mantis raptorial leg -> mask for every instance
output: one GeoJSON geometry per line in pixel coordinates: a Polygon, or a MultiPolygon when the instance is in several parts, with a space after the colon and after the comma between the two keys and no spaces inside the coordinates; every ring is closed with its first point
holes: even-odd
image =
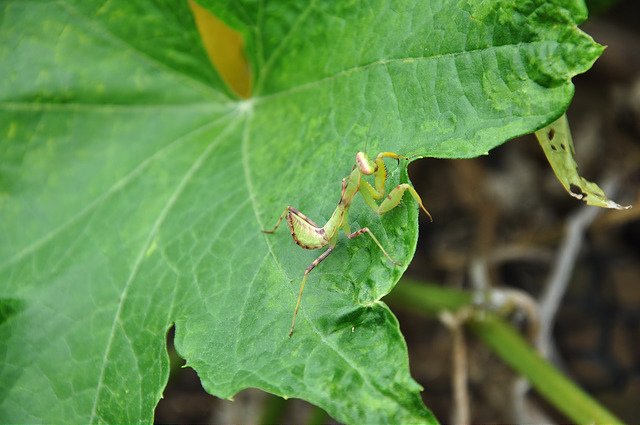
{"type": "Polygon", "coordinates": [[[342,180],[341,197],[339,202],[331,217],[324,226],[320,226],[293,207],[287,206],[271,230],[263,230],[264,233],[274,233],[286,217],[287,222],[294,241],[304,249],[317,249],[328,246],[327,250],[309,265],[304,273],[295,307],[289,337],[293,332],[302,296],[308,274],[321,262],[329,256],[335,247],[340,228],[344,230],[350,240],[362,234],[367,233],[388,259],[396,265],[401,265],[391,257],[373,233],[366,227],[351,233],[347,220],[348,211],[353,199],[358,192],[362,193],[364,200],[369,207],[378,214],[382,215],[398,206],[405,192],[408,191],[426,214],[431,218],[431,216],[424,206],[420,197],[413,187],[406,183],[400,184],[394,188],[385,196],[385,185],[387,178],[387,173],[383,158],[407,159],[393,152],[380,152],[373,161],[363,152],[358,152],[356,156],[355,165],[350,175],[342,180]],[[366,175],[374,175],[374,186],[362,178],[366,175]],[[381,203],[377,205],[377,201],[383,199],[381,203]]]}

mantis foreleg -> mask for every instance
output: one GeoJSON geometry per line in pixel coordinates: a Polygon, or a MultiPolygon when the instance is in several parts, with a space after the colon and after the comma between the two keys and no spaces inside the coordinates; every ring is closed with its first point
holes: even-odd
{"type": "Polygon", "coordinates": [[[403,196],[405,191],[409,191],[409,192],[414,199],[419,205],[422,210],[432,219],[430,214],[424,206],[420,197],[413,187],[406,183],[404,183],[397,186],[391,191],[380,205],[378,209],[378,213],[382,215],[394,208],[399,204],[403,196]]]}
{"type": "Polygon", "coordinates": [[[361,188],[360,192],[368,206],[374,211],[380,215],[382,215],[399,205],[400,202],[405,192],[408,191],[421,208],[429,217],[431,220],[431,216],[424,206],[420,197],[413,187],[406,183],[400,184],[390,191],[381,204],[377,205],[375,201],[381,199],[383,195],[380,193],[367,182],[363,181],[361,184],[361,188]]]}

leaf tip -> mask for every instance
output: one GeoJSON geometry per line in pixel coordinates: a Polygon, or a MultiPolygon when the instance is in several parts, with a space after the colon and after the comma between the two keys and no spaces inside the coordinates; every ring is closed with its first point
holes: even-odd
{"type": "Polygon", "coordinates": [[[631,208],[633,206],[629,205],[623,206],[613,201],[609,200],[608,199],[604,206],[607,208],[621,210],[627,210],[631,208]]]}

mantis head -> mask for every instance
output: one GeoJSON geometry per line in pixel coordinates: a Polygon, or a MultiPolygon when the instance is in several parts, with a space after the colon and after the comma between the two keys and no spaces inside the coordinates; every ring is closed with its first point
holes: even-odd
{"type": "Polygon", "coordinates": [[[370,175],[374,174],[378,167],[375,163],[370,160],[366,153],[362,152],[358,152],[356,155],[356,165],[360,172],[366,175],[370,175]]]}

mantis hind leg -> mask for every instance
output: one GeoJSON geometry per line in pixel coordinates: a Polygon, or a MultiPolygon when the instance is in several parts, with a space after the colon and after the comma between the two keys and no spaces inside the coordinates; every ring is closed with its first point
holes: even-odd
{"type": "Polygon", "coordinates": [[[332,252],[335,246],[331,246],[308,266],[304,273],[299,292],[296,304],[294,311],[292,322],[289,334],[289,338],[293,333],[296,319],[301,302],[301,298],[307,278],[308,274],[321,262],[332,252]]]}
{"type": "Polygon", "coordinates": [[[264,233],[271,234],[275,232],[280,225],[283,219],[289,214],[291,206],[287,206],[282,214],[281,214],[274,227],[270,230],[263,229],[262,232],[264,233]]]}

